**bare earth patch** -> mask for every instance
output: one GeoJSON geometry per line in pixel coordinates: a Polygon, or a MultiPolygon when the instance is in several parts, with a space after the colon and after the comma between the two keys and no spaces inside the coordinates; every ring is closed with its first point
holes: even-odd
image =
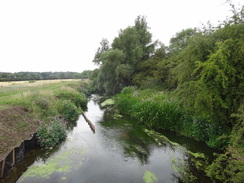
{"type": "Polygon", "coordinates": [[[26,140],[30,138],[30,134],[36,132],[39,125],[39,124],[38,120],[29,113],[22,107],[18,106],[17,106],[7,108],[3,107],[2,110],[0,107],[0,160],[4,159],[8,154],[14,147],[19,146],[22,141],[22,140],[26,140]]]}

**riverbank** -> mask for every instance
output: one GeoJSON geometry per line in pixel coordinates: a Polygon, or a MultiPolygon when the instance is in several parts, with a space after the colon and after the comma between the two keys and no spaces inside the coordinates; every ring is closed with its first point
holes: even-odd
{"type": "Polygon", "coordinates": [[[204,115],[202,117],[199,113],[195,113],[182,106],[179,98],[169,93],[164,92],[151,89],[140,90],[132,87],[127,87],[122,90],[122,92],[115,97],[117,107],[122,114],[127,115],[135,119],[138,124],[142,125],[154,130],[169,130],[198,141],[205,142],[210,147],[221,150],[221,154],[215,154],[216,159],[209,164],[204,170],[207,174],[210,177],[214,180],[219,180],[223,182],[233,182],[237,183],[242,182],[244,173],[243,169],[244,165],[243,141],[244,129],[243,123],[244,105],[240,106],[238,113],[231,115],[237,119],[235,126],[231,129],[226,128],[225,124],[221,124],[209,121],[204,115]]]}
{"type": "Polygon", "coordinates": [[[0,140],[0,160],[4,159],[13,148],[19,146],[23,140],[26,140],[30,138],[30,134],[36,133],[39,125],[39,120],[33,115],[26,111],[23,107],[18,106],[14,106],[12,107],[8,107],[10,108],[0,110],[0,135],[1,133],[0,140]]]}
{"type": "Polygon", "coordinates": [[[37,134],[40,145],[45,146],[51,146],[55,145],[66,136],[65,131],[67,121],[68,122],[76,121],[78,119],[78,115],[86,108],[87,100],[81,92],[81,88],[86,84],[78,80],[57,80],[53,81],[49,81],[27,82],[29,81],[0,83],[0,158],[1,163],[13,149],[21,144],[23,140],[28,140],[31,134],[38,132],[37,134]],[[50,129],[52,133],[48,133],[50,129]],[[64,133],[62,135],[60,130],[64,133]]]}

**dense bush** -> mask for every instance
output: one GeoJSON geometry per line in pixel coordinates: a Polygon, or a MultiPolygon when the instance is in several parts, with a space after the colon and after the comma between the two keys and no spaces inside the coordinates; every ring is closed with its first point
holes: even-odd
{"type": "Polygon", "coordinates": [[[80,108],[84,110],[86,109],[87,101],[87,100],[82,93],[79,93],[78,91],[71,89],[67,90],[63,90],[56,93],[56,97],[62,100],[69,100],[73,102],[76,106],[76,107],[80,108]]]}
{"type": "Polygon", "coordinates": [[[74,103],[73,103],[69,100],[60,100],[62,101],[58,102],[57,107],[58,112],[65,120],[70,121],[74,121],[78,119],[78,116],[80,112],[74,103]]]}
{"type": "Polygon", "coordinates": [[[244,104],[242,104],[239,109],[237,114],[236,114],[232,116],[238,118],[237,123],[234,128],[230,137],[231,139],[231,143],[226,150],[226,152],[222,154],[218,155],[218,156],[214,162],[208,167],[207,172],[208,176],[221,181],[223,182],[227,182],[242,183],[244,179],[244,140],[243,142],[244,136],[244,104]]]}
{"type": "Polygon", "coordinates": [[[40,125],[37,133],[38,141],[41,147],[42,146],[53,146],[57,144],[66,137],[66,125],[65,121],[57,117],[53,117],[49,123],[42,122],[41,125],[40,125]]]}

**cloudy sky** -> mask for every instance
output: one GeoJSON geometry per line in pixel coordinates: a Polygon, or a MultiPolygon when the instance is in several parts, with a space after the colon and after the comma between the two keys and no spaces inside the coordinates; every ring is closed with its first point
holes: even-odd
{"type": "MultiPolygon", "coordinates": [[[[167,45],[170,39],[175,33],[187,28],[201,27],[201,23],[205,24],[210,20],[213,24],[217,24],[219,20],[223,20],[231,14],[229,5],[224,3],[226,0],[128,0],[91,0],[87,1],[77,0],[0,0],[0,72],[8,72],[31,71],[41,72],[48,71],[68,71],[81,72],[84,70],[93,70],[95,67],[92,60],[102,38],[107,38],[111,43],[116,36],[118,36],[118,31],[134,24],[134,21],[139,14],[147,17],[147,21],[154,40],[158,39],[162,42],[167,45]]],[[[232,0],[233,4],[238,4],[239,0],[232,0]]]]}

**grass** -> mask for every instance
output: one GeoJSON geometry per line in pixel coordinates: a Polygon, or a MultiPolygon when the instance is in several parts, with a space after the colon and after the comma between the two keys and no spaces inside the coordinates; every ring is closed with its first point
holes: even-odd
{"type": "MultiPolygon", "coordinates": [[[[37,122],[48,124],[45,126],[48,134],[50,129],[53,129],[52,133],[55,137],[55,145],[57,142],[57,137],[60,133],[59,128],[56,128],[59,121],[63,123],[76,121],[79,115],[82,111],[86,109],[87,100],[82,92],[83,83],[79,80],[44,80],[46,81],[27,82],[29,81],[12,82],[4,83],[0,82],[0,111],[4,118],[0,123],[0,130],[5,130],[7,129],[12,130],[18,133],[23,129],[24,131],[28,131],[30,126],[37,122]],[[27,113],[29,115],[22,119],[19,115],[23,113],[27,113]],[[49,126],[54,123],[56,124],[52,127],[49,126]],[[15,111],[19,109],[22,112],[15,111]],[[4,109],[8,110],[7,113],[4,109]],[[58,119],[56,121],[53,119],[58,119]]],[[[41,134],[39,137],[42,138],[41,134]]]]}
{"type": "Polygon", "coordinates": [[[2,106],[9,105],[11,106],[20,105],[19,100],[20,99],[24,97],[29,96],[32,94],[38,94],[36,95],[43,94],[52,94],[65,88],[69,88],[69,85],[78,84],[80,80],[45,80],[41,81],[37,81],[33,83],[31,83],[28,81],[8,82],[0,82],[0,107],[2,106]]]}
{"type": "Polygon", "coordinates": [[[213,147],[217,147],[217,142],[218,132],[213,125],[207,123],[207,120],[193,115],[188,111],[182,107],[180,101],[172,97],[166,93],[150,89],[144,90],[138,90],[134,88],[128,87],[129,88],[124,88],[122,92],[116,96],[116,105],[120,112],[124,114],[128,115],[136,119],[137,123],[147,126],[151,129],[158,130],[167,130],[174,131],[183,135],[197,140],[206,142],[209,146],[213,147]]]}

